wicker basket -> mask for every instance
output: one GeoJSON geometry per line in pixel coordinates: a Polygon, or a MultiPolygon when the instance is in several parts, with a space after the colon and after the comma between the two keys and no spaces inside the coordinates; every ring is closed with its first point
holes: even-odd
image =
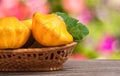
{"type": "Polygon", "coordinates": [[[22,49],[6,50],[0,50],[0,71],[47,71],[58,70],[63,68],[63,64],[70,56],[74,47],[75,47],[76,43],[74,41],[73,43],[62,46],[56,47],[40,48],[32,48],[22,49]]]}

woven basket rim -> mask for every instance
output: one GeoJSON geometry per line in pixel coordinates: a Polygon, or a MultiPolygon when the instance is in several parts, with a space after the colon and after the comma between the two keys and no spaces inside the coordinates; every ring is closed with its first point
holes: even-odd
{"type": "Polygon", "coordinates": [[[33,52],[42,51],[48,51],[55,50],[62,49],[74,46],[78,43],[77,42],[74,42],[64,45],[52,47],[44,47],[40,48],[42,47],[38,48],[40,47],[36,48],[24,48],[14,49],[10,49],[8,50],[9,49],[5,50],[0,49],[0,52],[31,52],[35,51],[33,52]]]}

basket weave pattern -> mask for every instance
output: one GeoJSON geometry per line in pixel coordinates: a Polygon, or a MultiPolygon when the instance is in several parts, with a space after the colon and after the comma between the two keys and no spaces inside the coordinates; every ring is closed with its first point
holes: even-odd
{"type": "Polygon", "coordinates": [[[70,56],[74,47],[75,47],[76,43],[70,43],[72,44],[63,45],[65,46],[56,47],[40,48],[34,48],[22,49],[6,50],[0,50],[0,71],[43,71],[58,70],[63,68],[63,64],[70,56]]]}

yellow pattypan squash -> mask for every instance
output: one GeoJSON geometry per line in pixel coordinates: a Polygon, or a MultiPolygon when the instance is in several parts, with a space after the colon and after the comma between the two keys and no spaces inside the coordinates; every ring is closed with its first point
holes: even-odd
{"type": "Polygon", "coordinates": [[[27,20],[22,20],[22,21],[30,30],[32,27],[32,19],[25,19],[27,20]]]}
{"type": "Polygon", "coordinates": [[[32,26],[32,31],[33,35],[36,40],[37,41],[41,44],[45,46],[57,46],[70,43],[74,40],[73,39],[72,35],[68,33],[66,26],[66,25],[62,19],[63,18],[61,18],[55,14],[46,14],[48,15],[38,13],[37,11],[36,13],[34,13],[32,21],[33,21],[32,26]]]}
{"type": "Polygon", "coordinates": [[[5,49],[14,48],[18,48],[24,45],[28,39],[30,35],[30,29],[16,18],[17,17],[3,17],[5,18],[0,18],[0,49],[5,49]]]}

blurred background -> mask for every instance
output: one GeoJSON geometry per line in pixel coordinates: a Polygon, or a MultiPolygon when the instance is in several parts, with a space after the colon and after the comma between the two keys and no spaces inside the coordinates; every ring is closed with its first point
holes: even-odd
{"type": "Polygon", "coordinates": [[[0,0],[0,17],[13,16],[15,16],[20,20],[28,19],[32,17],[33,13],[37,11],[41,13],[46,14],[54,12],[63,12],[77,19],[82,23],[88,28],[90,33],[82,40],[78,43],[74,50],[71,58],[76,59],[120,59],[120,0],[0,0]]]}

